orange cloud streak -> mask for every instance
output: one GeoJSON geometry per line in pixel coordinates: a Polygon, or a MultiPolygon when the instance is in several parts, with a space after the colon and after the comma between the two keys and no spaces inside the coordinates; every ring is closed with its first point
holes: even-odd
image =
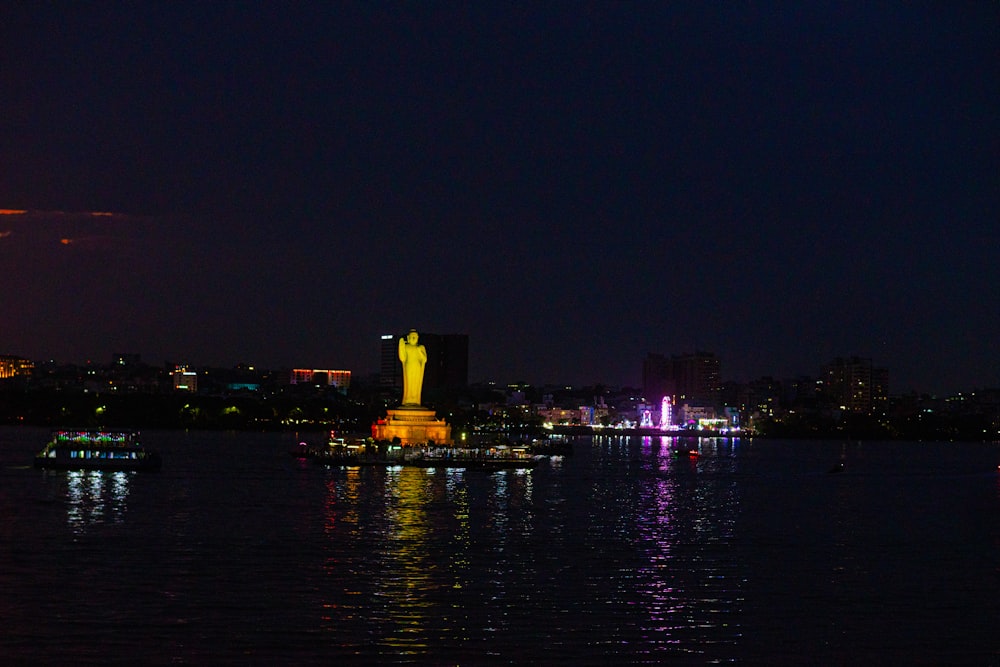
{"type": "Polygon", "coordinates": [[[113,212],[107,211],[93,211],[75,212],[57,211],[35,210],[5,209],[0,209],[0,215],[22,215],[29,214],[33,217],[44,216],[78,216],[82,215],[94,217],[114,217],[120,215],[113,212]]]}

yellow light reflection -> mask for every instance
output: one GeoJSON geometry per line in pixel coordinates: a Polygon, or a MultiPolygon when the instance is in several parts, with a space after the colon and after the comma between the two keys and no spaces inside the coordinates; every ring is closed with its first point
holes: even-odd
{"type": "Polygon", "coordinates": [[[434,480],[418,467],[398,467],[385,477],[386,489],[391,498],[388,516],[390,522],[385,569],[388,575],[381,578],[377,587],[392,608],[391,617],[397,628],[384,639],[387,646],[401,654],[421,654],[428,649],[425,630],[432,605],[426,596],[434,584],[430,575],[435,566],[429,542],[426,506],[433,498],[432,487],[434,480]]]}

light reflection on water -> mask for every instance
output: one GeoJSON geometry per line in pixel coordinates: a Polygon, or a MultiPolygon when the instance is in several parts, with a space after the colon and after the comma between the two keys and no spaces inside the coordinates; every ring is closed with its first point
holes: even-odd
{"type": "MultiPolygon", "coordinates": [[[[706,440],[696,444],[706,457],[697,461],[671,457],[676,438],[637,441],[627,438],[611,438],[593,442],[598,465],[615,464],[614,474],[585,476],[585,484],[567,488],[563,460],[553,467],[484,474],[459,470],[407,468],[328,470],[325,522],[332,550],[339,555],[345,541],[368,544],[369,554],[352,572],[356,580],[346,585],[357,605],[327,602],[323,622],[335,632],[364,615],[367,639],[384,659],[440,656],[442,648],[487,643],[486,657],[505,655],[502,637],[565,624],[566,637],[550,636],[544,648],[555,660],[578,654],[568,639],[585,642],[603,655],[700,656],[705,659],[728,655],[738,640],[742,577],[729,544],[740,508],[736,482],[724,479],[733,445],[706,440]],[[621,470],[621,459],[636,459],[628,471],[621,470]],[[541,482],[543,496],[535,497],[541,482]]],[[[344,585],[339,559],[328,574],[344,585]]],[[[355,650],[365,651],[365,642],[356,642],[355,650]]]]}
{"type": "Polygon", "coordinates": [[[127,511],[130,478],[138,473],[122,471],[69,471],[65,472],[67,521],[76,533],[85,532],[89,526],[107,522],[116,524],[124,521],[127,511]]]}
{"type": "Polygon", "coordinates": [[[740,636],[743,575],[731,542],[741,504],[736,483],[726,477],[732,470],[731,458],[734,445],[728,441],[660,436],[637,439],[611,436],[598,445],[617,456],[628,455],[636,464],[629,476],[635,497],[618,519],[635,557],[621,585],[623,595],[635,595],[634,641],[646,647],[639,652],[657,660],[671,656],[710,661],[731,657],[740,636]],[[674,456],[675,450],[686,452],[696,448],[700,457],[674,456]]]}
{"type": "Polygon", "coordinates": [[[435,489],[426,469],[403,467],[391,469],[385,479],[385,493],[390,502],[386,508],[387,534],[379,554],[380,576],[377,583],[376,594],[381,601],[380,615],[384,611],[383,644],[391,650],[401,654],[419,654],[427,650],[427,613],[434,605],[427,599],[437,583],[431,572],[436,564],[432,559],[429,533],[433,530],[427,519],[427,508],[435,499],[435,489]]]}
{"type": "Polygon", "coordinates": [[[50,473],[22,467],[35,445],[13,460],[22,468],[0,467],[0,584],[5,633],[0,638],[0,654],[27,663],[107,664],[139,655],[146,664],[328,664],[332,662],[437,664],[701,664],[727,662],[758,664],[828,664],[874,657],[884,665],[925,661],[982,664],[1000,656],[996,639],[1000,489],[992,450],[950,446],[738,441],[604,436],[579,440],[574,456],[544,462],[534,469],[495,472],[408,468],[327,468],[282,458],[287,448],[267,435],[192,434],[171,448],[176,434],[161,435],[166,464],[163,473],[50,473]],[[63,621],[58,635],[42,629],[56,616],[63,621]],[[840,459],[848,464],[844,474],[825,474],[840,459]],[[700,457],[673,456],[677,449],[697,449],[700,457]],[[87,575],[63,577],[68,562],[87,575]],[[933,630],[948,629],[946,646],[933,630]],[[156,653],[142,643],[156,637],[156,653]]]}

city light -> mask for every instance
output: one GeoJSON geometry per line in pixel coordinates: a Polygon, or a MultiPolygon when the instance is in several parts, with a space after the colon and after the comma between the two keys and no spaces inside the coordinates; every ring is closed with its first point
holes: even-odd
{"type": "Polygon", "coordinates": [[[661,401],[661,413],[659,426],[661,430],[669,430],[672,424],[672,403],[670,397],[664,396],[661,401]]]}

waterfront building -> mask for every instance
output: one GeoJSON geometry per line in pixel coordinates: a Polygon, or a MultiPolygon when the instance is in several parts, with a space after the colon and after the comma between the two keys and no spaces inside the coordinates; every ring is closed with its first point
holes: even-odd
{"type": "Polygon", "coordinates": [[[707,421],[712,421],[716,420],[716,414],[715,409],[709,406],[693,405],[686,403],[676,406],[676,423],[685,428],[695,428],[699,425],[707,421]]]}
{"type": "Polygon", "coordinates": [[[34,362],[17,356],[7,355],[0,355],[0,379],[5,379],[17,377],[26,377],[31,375],[34,369],[34,362]]]}
{"type": "Polygon", "coordinates": [[[292,370],[291,375],[290,384],[294,385],[303,384],[309,384],[321,386],[333,387],[342,393],[346,393],[350,387],[351,379],[351,371],[347,370],[337,370],[307,369],[300,368],[292,370]]]}
{"type": "Polygon", "coordinates": [[[553,424],[565,425],[577,423],[581,422],[581,411],[579,410],[557,407],[538,406],[535,413],[545,422],[553,424]]]}

